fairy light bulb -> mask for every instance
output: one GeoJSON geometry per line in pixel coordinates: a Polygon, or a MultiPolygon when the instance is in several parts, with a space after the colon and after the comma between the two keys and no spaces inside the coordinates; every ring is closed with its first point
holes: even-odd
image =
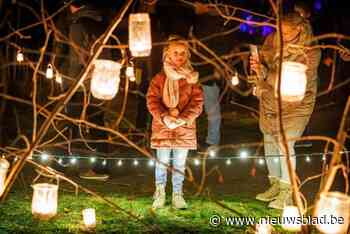
{"type": "Polygon", "coordinates": [[[208,154],[210,158],[214,158],[216,154],[215,150],[213,149],[209,149],[208,154]]]}
{"type": "Polygon", "coordinates": [[[49,159],[49,155],[47,153],[43,153],[42,155],[41,153],[41,160],[43,161],[47,161],[49,159]]]}
{"type": "Polygon", "coordinates": [[[240,153],[240,158],[245,159],[248,157],[248,152],[244,150],[243,149],[240,153]]]}
{"type": "Polygon", "coordinates": [[[117,164],[119,167],[122,166],[123,162],[122,164],[122,160],[118,160],[118,163],[117,164]]]}
{"type": "Polygon", "coordinates": [[[59,164],[62,164],[63,162],[62,158],[61,157],[58,161],[59,164]]]}
{"type": "Polygon", "coordinates": [[[236,71],[235,76],[234,74],[231,78],[231,83],[233,86],[237,86],[239,84],[239,80],[237,72],[236,71]]]}
{"type": "Polygon", "coordinates": [[[195,166],[199,166],[200,165],[200,161],[198,159],[194,159],[194,162],[195,166]]]}
{"type": "Polygon", "coordinates": [[[90,158],[90,162],[93,163],[97,162],[96,161],[96,159],[97,158],[94,157],[90,158]]]}
{"type": "Polygon", "coordinates": [[[272,160],[276,163],[280,162],[279,161],[279,158],[277,156],[272,160]]]}
{"type": "Polygon", "coordinates": [[[231,165],[232,161],[231,163],[231,159],[227,159],[226,161],[226,165],[231,165]]]}
{"type": "Polygon", "coordinates": [[[135,159],[133,163],[134,166],[138,166],[139,164],[138,160],[135,159]]]}
{"type": "Polygon", "coordinates": [[[148,165],[151,167],[155,166],[154,165],[154,160],[150,159],[152,160],[149,160],[148,165]]]}
{"type": "Polygon", "coordinates": [[[75,165],[77,161],[78,160],[74,157],[70,159],[70,163],[74,165],[75,165]]]}
{"type": "Polygon", "coordinates": [[[51,64],[48,64],[46,72],[46,78],[48,79],[52,79],[54,75],[53,69],[51,64]]]}
{"type": "Polygon", "coordinates": [[[107,162],[105,158],[102,162],[102,165],[105,166],[106,166],[107,162]]]}
{"type": "Polygon", "coordinates": [[[311,162],[311,159],[308,155],[305,160],[307,161],[305,162],[311,162]]]}
{"type": "Polygon", "coordinates": [[[260,165],[264,165],[265,161],[264,159],[259,159],[258,162],[260,165]]]}
{"type": "Polygon", "coordinates": [[[24,61],[24,56],[22,51],[20,50],[18,50],[16,57],[18,63],[19,61],[19,63],[24,61]]]}

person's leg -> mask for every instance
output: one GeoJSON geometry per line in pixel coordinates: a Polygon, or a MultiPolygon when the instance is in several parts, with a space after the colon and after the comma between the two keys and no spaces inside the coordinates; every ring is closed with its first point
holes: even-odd
{"type": "Polygon", "coordinates": [[[155,179],[156,189],[153,197],[154,199],[152,206],[154,209],[163,208],[165,204],[165,188],[167,180],[167,168],[169,164],[170,159],[171,149],[158,149],[156,150],[157,156],[157,160],[155,170],[155,179]]]}
{"type": "Polygon", "coordinates": [[[157,149],[156,152],[157,156],[157,160],[155,168],[155,181],[156,185],[163,185],[164,187],[166,186],[167,178],[167,166],[169,166],[170,159],[171,149],[157,149]]]}
{"type": "MultiPolygon", "coordinates": [[[[278,195],[275,199],[275,200],[269,203],[269,208],[282,209],[285,205],[289,205],[293,203],[291,189],[291,184],[286,157],[286,153],[283,148],[282,146],[282,142],[279,142],[280,148],[279,146],[280,152],[282,155],[283,153],[283,157],[281,157],[281,172],[280,187],[280,191],[278,195]]],[[[292,166],[292,168],[295,172],[296,164],[296,160],[294,147],[295,143],[295,140],[289,140],[292,138],[296,138],[301,136],[303,132],[304,128],[297,128],[296,126],[295,130],[290,130],[285,132],[286,137],[288,142],[288,151],[290,158],[292,166]]]]}
{"type": "Polygon", "coordinates": [[[278,145],[275,138],[271,135],[267,134],[264,134],[264,147],[265,157],[267,165],[268,171],[268,177],[271,185],[265,192],[257,194],[256,199],[263,201],[272,201],[278,194],[280,190],[280,188],[279,184],[281,175],[280,156],[278,145]]]}
{"type": "Polygon", "coordinates": [[[183,197],[183,185],[185,169],[185,166],[188,153],[188,149],[174,149],[173,152],[174,157],[173,164],[174,170],[172,176],[173,192],[173,196],[172,201],[174,208],[179,209],[183,209],[187,208],[187,205],[183,197]]]}
{"type": "Polygon", "coordinates": [[[204,97],[204,108],[207,115],[208,121],[208,133],[206,139],[206,143],[210,145],[214,144],[219,144],[220,142],[220,138],[221,116],[221,110],[219,100],[220,90],[218,86],[217,85],[209,86],[203,85],[204,97]]]}

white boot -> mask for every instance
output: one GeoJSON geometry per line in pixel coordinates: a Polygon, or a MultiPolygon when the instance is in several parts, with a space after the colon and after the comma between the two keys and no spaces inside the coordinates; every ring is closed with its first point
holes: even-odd
{"type": "Polygon", "coordinates": [[[157,184],[159,185],[156,185],[156,190],[153,197],[154,199],[154,201],[152,205],[152,208],[155,209],[163,208],[165,204],[165,186],[161,184],[157,184]]]}
{"type": "Polygon", "coordinates": [[[277,196],[280,191],[280,186],[279,179],[275,177],[269,177],[270,184],[271,184],[270,188],[265,191],[265,192],[257,194],[256,199],[261,201],[265,201],[265,202],[274,200],[276,196],[277,196]]]}
{"type": "Polygon", "coordinates": [[[174,194],[173,192],[172,200],[172,204],[175,209],[187,209],[188,206],[187,205],[185,200],[184,200],[182,192],[175,192],[174,194]]]}

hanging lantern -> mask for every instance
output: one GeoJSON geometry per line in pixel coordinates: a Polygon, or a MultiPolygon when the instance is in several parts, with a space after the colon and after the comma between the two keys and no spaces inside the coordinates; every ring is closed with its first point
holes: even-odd
{"type": "Polygon", "coordinates": [[[46,78],[48,79],[52,79],[54,75],[53,69],[51,64],[48,64],[46,72],[46,78]]]}
{"type": "Polygon", "coordinates": [[[58,185],[56,185],[44,183],[41,183],[33,185],[34,193],[33,191],[32,208],[32,213],[34,217],[39,219],[42,220],[47,220],[55,216],[57,212],[58,185]]]}
{"type": "Polygon", "coordinates": [[[120,78],[120,72],[121,64],[117,62],[109,60],[100,59],[95,61],[95,66],[92,75],[91,85],[91,89],[92,95],[96,98],[106,100],[111,100],[117,93],[119,88],[120,78]]]}
{"type": "Polygon", "coordinates": [[[239,84],[239,80],[237,72],[236,72],[234,76],[232,76],[231,81],[231,83],[233,86],[237,86],[239,84]]]}
{"type": "Polygon", "coordinates": [[[282,217],[283,222],[282,223],[282,228],[287,231],[296,232],[301,231],[301,222],[297,222],[298,218],[299,219],[301,220],[301,216],[300,216],[298,208],[295,206],[285,206],[283,210],[282,217]]]}
{"type": "Polygon", "coordinates": [[[58,84],[62,84],[62,77],[60,73],[58,72],[56,72],[55,80],[58,84]]]}
{"type": "Polygon", "coordinates": [[[346,233],[349,227],[350,215],[350,196],[343,193],[337,192],[326,192],[320,194],[320,198],[316,206],[315,211],[315,215],[319,221],[316,225],[317,229],[323,233],[332,234],[339,234],[346,233]]]}
{"type": "Polygon", "coordinates": [[[89,209],[84,209],[82,212],[83,217],[83,221],[86,229],[95,229],[96,227],[96,218],[95,209],[91,208],[87,208],[89,209]]]}
{"type": "Polygon", "coordinates": [[[134,71],[134,67],[132,66],[128,66],[126,69],[125,74],[128,79],[132,82],[134,82],[136,79],[134,71]]]}
{"type": "Polygon", "coordinates": [[[5,186],[5,182],[7,173],[10,166],[10,163],[4,158],[0,158],[0,198],[3,192],[4,192],[5,186]]]}
{"type": "Polygon", "coordinates": [[[303,64],[295,62],[291,62],[287,61],[289,62],[283,62],[282,65],[281,88],[281,96],[283,101],[292,102],[294,102],[301,101],[304,97],[306,91],[307,79],[306,74],[307,66],[303,64]]]}
{"type": "Polygon", "coordinates": [[[131,54],[135,57],[142,57],[150,55],[152,46],[151,37],[151,32],[150,19],[148,13],[138,13],[134,14],[130,14],[129,19],[129,48],[131,52],[131,54]]]}
{"type": "Polygon", "coordinates": [[[16,57],[17,61],[18,63],[19,61],[19,63],[24,61],[24,56],[21,50],[18,50],[16,57]]]}

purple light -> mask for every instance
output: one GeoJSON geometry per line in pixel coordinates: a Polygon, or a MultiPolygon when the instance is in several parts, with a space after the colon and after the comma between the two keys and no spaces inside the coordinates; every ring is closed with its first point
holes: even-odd
{"type": "Polygon", "coordinates": [[[244,23],[241,23],[240,26],[240,31],[243,32],[247,32],[248,30],[248,25],[244,23]]]}
{"type": "Polygon", "coordinates": [[[321,10],[322,6],[322,4],[320,0],[316,0],[314,3],[314,9],[317,11],[321,10]]]}
{"type": "Polygon", "coordinates": [[[264,36],[264,37],[269,35],[269,34],[273,32],[273,28],[269,26],[263,26],[262,29],[262,36],[264,36]]]}

